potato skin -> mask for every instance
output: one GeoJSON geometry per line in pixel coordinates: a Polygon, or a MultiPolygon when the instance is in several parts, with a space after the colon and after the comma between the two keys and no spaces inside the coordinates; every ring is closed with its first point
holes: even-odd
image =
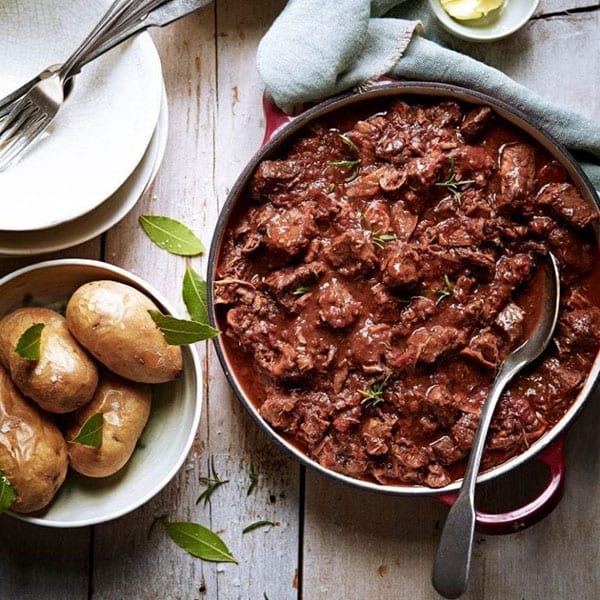
{"type": "Polygon", "coordinates": [[[146,296],[131,286],[110,280],[100,280],[85,284],[75,291],[68,302],[66,313],[67,324],[72,334],[88,351],[113,372],[133,381],[148,383],[159,383],[173,380],[180,375],[182,368],[182,355],[180,347],[168,345],[163,335],[148,313],[148,310],[157,310],[156,305],[146,296]]]}
{"type": "Polygon", "coordinates": [[[66,439],[71,440],[76,437],[84,423],[95,413],[103,413],[102,444],[97,448],[77,443],[68,442],[69,463],[74,470],[89,477],[107,477],[117,472],[127,463],[146,424],[150,413],[151,403],[151,389],[149,385],[130,381],[109,372],[100,375],[100,381],[94,397],[91,402],[73,414],[72,421],[67,431],[66,439]]]}
{"type": "Polygon", "coordinates": [[[71,335],[64,318],[58,312],[45,308],[28,307],[15,310],[0,320],[0,363],[9,370],[12,380],[24,395],[32,399],[43,409],[55,413],[63,413],[73,411],[91,400],[98,381],[97,366],[71,335]],[[24,359],[16,352],[15,348],[20,337],[34,323],[44,323],[40,344],[40,359],[36,361],[24,359]]]}
{"type": "Polygon", "coordinates": [[[0,366],[0,469],[17,492],[17,499],[11,507],[15,512],[27,513],[39,510],[48,505],[65,479],[68,464],[66,443],[58,427],[32,403],[25,399],[13,383],[6,370],[0,366]]]}

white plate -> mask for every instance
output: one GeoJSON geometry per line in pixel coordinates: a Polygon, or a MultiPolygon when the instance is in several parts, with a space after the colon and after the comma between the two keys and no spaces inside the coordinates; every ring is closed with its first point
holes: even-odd
{"type": "MultiPolygon", "coordinates": [[[[15,231],[43,229],[77,218],[100,205],[124,183],[144,155],[157,123],[162,93],[162,77],[160,59],[149,36],[145,34],[130,42],[122,45],[86,66],[76,78],[72,93],[58,114],[47,135],[15,166],[0,174],[0,229],[15,231]]],[[[62,62],[84,38],[110,4],[110,0],[70,0],[64,3],[53,0],[37,0],[33,3],[20,0],[1,0],[0,8],[0,98],[50,64],[62,62]]]]}
{"type": "Polygon", "coordinates": [[[512,34],[525,25],[534,13],[540,0],[505,0],[500,8],[492,11],[486,16],[479,19],[468,21],[462,21],[454,19],[443,9],[439,0],[429,0],[430,7],[441,25],[449,32],[462,39],[477,42],[489,42],[498,40],[512,34]]]}
{"type": "Polygon", "coordinates": [[[153,135],[142,160],[122,186],[108,199],[95,209],[72,221],[46,229],[20,232],[8,231],[0,231],[0,256],[18,256],[33,255],[57,251],[83,243],[103,233],[122,219],[131,210],[153,181],[162,160],[167,141],[168,127],[168,111],[166,94],[163,89],[163,97],[158,121],[153,135]]]}

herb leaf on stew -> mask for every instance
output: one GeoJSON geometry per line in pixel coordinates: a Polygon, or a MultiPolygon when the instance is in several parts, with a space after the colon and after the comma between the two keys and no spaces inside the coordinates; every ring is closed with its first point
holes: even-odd
{"type": "Polygon", "coordinates": [[[99,448],[102,443],[103,415],[102,413],[94,413],[84,423],[76,437],[69,441],[76,443],[92,447],[99,448]]]}
{"type": "Polygon", "coordinates": [[[189,265],[184,273],[182,296],[188,312],[193,321],[204,323],[208,323],[207,294],[207,282],[189,265]]]}
{"type": "Polygon", "coordinates": [[[14,488],[9,482],[2,471],[0,471],[0,514],[4,512],[8,508],[15,502],[17,497],[16,492],[14,488]]]}
{"type": "Polygon", "coordinates": [[[205,340],[216,336],[220,334],[219,330],[207,324],[189,320],[178,319],[174,317],[163,314],[156,310],[148,310],[148,312],[163,334],[168,344],[173,345],[186,345],[205,340]]]}
{"type": "Polygon", "coordinates": [[[24,359],[35,361],[40,359],[40,353],[41,335],[45,325],[42,323],[37,323],[30,326],[20,337],[15,348],[16,353],[24,359]]]}
{"type": "Polygon", "coordinates": [[[163,526],[173,541],[188,553],[203,560],[213,562],[229,562],[238,564],[238,562],[233,556],[224,542],[218,535],[209,529],[197,523],[189,522],[175,522],[161,521],[163,526]]]}
{"type": "Polygon", "coordinates": [[[183,256],[195,256],[205,252],[205,247],[198,237],[185,225],[178,221],[169,217],[156,215],[141,215],[139,218],[139,223],[150,239],[159,247],[173,254],[183,256]]]}

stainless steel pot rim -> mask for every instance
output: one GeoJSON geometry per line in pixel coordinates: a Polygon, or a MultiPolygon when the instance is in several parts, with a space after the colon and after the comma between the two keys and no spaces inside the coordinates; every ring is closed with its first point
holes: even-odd
{"type": "MultiPolygon", "coordinates": [[[[502,117],[530,135],[563,165],[586,199],[600,209],[600,202],[595,190],[585,174],[567,149],[523,113],[503,101],[485,94],[450,84],[430,82],[400,82],[377,84],[366,91],[346,94],[325,101],[309,109],[275,132],[269,141],[260,148],[246,166],[234,184],[219,215],[211,244],[208,260],[208,301],[210,322],[216,326],[216,317],[212,283],[214,279],[216,263],[227,224],[239,197],[259,163],[273,153],[286,141],[310,122],[345,107],[377,98],[397,96],[435,97],[461,101],[469,104],[490,106],[502,117]]],[[[323,467],[277,433],[260,415],[256,407],[243,391],[231,369],[221,338],[217,337],[213,340],[216,352],[225,374],[236,395],[257,423],[282,447],[293,454],[302,464],[339,481],[362,489],[390,495],[421,496],[434,496],[456,491],[460,488],[461,479],[441,489],[415,485],[383,485],[350,477],[323,467]]],[[[482,483],[501,476],[531,459],[550,445],[568,428],[592,393],[600,378],[600,353],[577,398],[559,422],[524,452],[481,474],[477,481],[482,483]]],[[[596,236],[600,241],[600,228],[596,226],[596,236]]]]}

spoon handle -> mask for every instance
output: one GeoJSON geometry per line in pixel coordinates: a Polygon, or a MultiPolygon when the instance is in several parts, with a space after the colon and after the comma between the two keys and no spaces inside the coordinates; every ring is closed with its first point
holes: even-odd
{"type": "Polygon", "coordinates": [[[469,573],[476,517],[475,504],[475,485],[488,431],[496,406],[507,383],[514,374],[514,367],[504,368],[505,363],[498,373],[483,406],[480,420],[466,468],[464,479],[457,499],[449,511],[442,533],[432,570],[432,582],[435,589],[445,598],[452,599],[460,597],[466,589],[469,573]]]}

